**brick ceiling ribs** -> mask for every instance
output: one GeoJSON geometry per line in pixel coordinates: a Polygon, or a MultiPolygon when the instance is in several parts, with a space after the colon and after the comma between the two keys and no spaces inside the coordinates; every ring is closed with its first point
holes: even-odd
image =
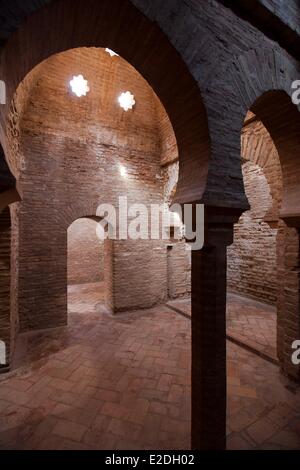
{"type": "Polygon", "coordinates": [[[229,8],[237,15],[251,24],[262,32],[271,39],[279,43],[279,45],[298,60],[300,60],[300,35],[294,30],[278,16],[268,8],[262,4],[261,0],[217,0],[223,5],[229,8]]]}
{"type": "MultiPolygon", "coordinates": [[[[277,42],[292,55],[300,61],[300,37],[296,30],[289,23],[288,18],[280,17],[275,13],[276,9],[273,11],[268,7],[266,1],[258,0],[216,0],[224,6],[231,9],[235,14],[244,19],[260,30],[267,36],[277,42]]],[[[0,0],[0,48],[5,44],[9,37],[26,19],[32,13],[46,5],[61,0],[0,0]]],[[[5,161],[3,153],[1,150],[0,177],[0,192],[12,187],[16,182],[5,161]]],[[[291,10],[287,15],[294,12],[294,5],[291,10]]],[[[276,4],[276,0],[267,0],[270,2],[276,4]]]]}

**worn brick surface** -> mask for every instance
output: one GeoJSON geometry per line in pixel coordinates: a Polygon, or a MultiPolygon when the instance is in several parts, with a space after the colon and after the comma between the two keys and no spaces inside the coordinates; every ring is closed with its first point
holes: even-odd
{"type": "Polygon", "coordinates": [[[98,282],[104,280],[104,243],[99,238],[96,233],[97,225],[97,221],[84,218],[76,221],[68,228],[68,250],[67,254],[68,258],[68,284],[77,284],[98,282]]]}
{"type": "MultiPolygon", "coordinates": [[[[78,206],[71,206],[70,199],[74,200],[64,169],[70,168],[66,159],[49,188],[43,181],[34,181],[36,165],[29,168],[19,145],[20,128],[14,117],[18,114],[17,101],[12,104],[12,115],[8,116],[13,96],[21,81],[37,64],[55,54],[75,47],[100,46],[115,49],[134,66],[150,83],[167,110],[177,138],[180,166],[176,197],[179,202],[204,200],[208,207],[236,208],[239,213],[248,208],[243,186],[240,153],[240,132],[246,113],[251,108],[265,124],[277,147],[283,172],[283,216],[286,220],[299,215],[300,168],[296,157],[299,153],[299,113],[290,100],[292,81],[299,78],[299,64],[275,42],[265,37],[263,33],[216,1],[188,1],[108,0],[64,0],[51,3],[28,18],[21,28],[12,35],[2,51],[0,65],[1,76],[7,83],[7,106],[1,107],[0,139],[12,172],[16,176],[23,201],[21,206],[11,209],[14,222],[13,244],[17,249],[19,232],[26,233],[22,238],[23,247],[12,256],[22,264],[27,255],[32,261],[18,271],[18,262],[12,265],[12,282],[17,296],[12,301],[13,323],[17,317],[19,306],[21,326],[28,329],[66,324],[66,261],[59,256],[58,249],[66,250],[66,227],[77,218],[94,212],[94,201],[80,205],[86,175],[82,175],[76,195],[78,206]],[[28,185],[30,194],[38,193],[36,212],[32,214],[24,183],[28,185]],[[43,238],[47,243],[47,254],[40,249],[43,238]],[[29,169],[30,179],[22,179],[22,172],[29,169]],[[53,219],[46,213],[45,207],[53,209],[53,219]],[[62,219],[65,223],[64,231],[58,230],[62,219]],[[27,223],[18,223],[27,213],[27,223]],[[55,204],[64,199],[63,209],[55,204]],[[40,226],[33,230],[32,219],[40,226]],[[27,254],[21,251],[27,245],[27,254]],[[16,49],[20,60],[16,60],[16,49]]],[[[199,255],[193,280],[193,310],[208,317],[197,319],[192,332],[198,334],[197,327],[202,324],[208,330],[213,323],[216,337],[199,346],[203,355],[194,355],[195,370],[208,371],[211,360],[216,361],[219,352],[222,364],[218,370],[221,378],[208,385],[214,397],[222,390],[222,416],[224,416],[225,338],[225,243],[221,243],[223,256],[214,258],[208,278],[200,281],[201,259],[209,260],[209,253],[199,255]],[[220,340],[220,350],[215,353],[220,340]],[[209,304],[204,302],[206,294],[209,304]]],[[[281,252],[279,307],[280,326],[278,340],[281,361],[286,371],[297,378],[298,369],[290,371],[289,350],[291,342],[299,333],[298,317],[299,269],[298,236],[292,228],[281,236],[286,246],[277,248],[281,252]]],[[[37,137],[33,131],[27,141],[27,152],[37,155],[47,155],[50,159],[40,160],[40,170],[50,176],[56,172],[58,154],[72,154],[75,168],[81,163],[87,147],[96,155],[99,147],[86,136],[76,143],[62,135],[60,152],[51,152],[57,145],[57,136],[50,131],[46,136],[37,137]]],[[[1,37],[6,40],[26,14],[46,2],[19,2],[15,19],[11,14],[12,3],[4,9],[3,19],[10,18],[1,37]]],[[[285,10],[278,0],[261,0],[291,29],[296,29],[292,15],[299,16],[293,0],[285,10]]],[[[155,292],[166,291],[166,282],[131,276],[133,283],[144,290],[146,279],[149,289],[143,299],[147,307],[155,292]]],[[[30,87],[23,83],[22,105],[32,107],[35,101],[29,92],[32,84],[38,89],[41,84],[33,71],[30,87]]],[[[146,257],[149,266],[159,265],[159,274],[164,270],[158,246],[150,246],[155,255],[146,257]]],[[[193,387],[196,393],[206,386],[205,375],[195,373],[193,387]]],[[[140,307],[140,301],[126,305],[128,298],[120,297],[114,306],[120,309],[140,307]]],[[[69,112],[65,114],[53,113],[52,122],[59,123],[59,116],[67,122],[79,114],[69,112]]],[[[58,87],[54,87],[47,95],[60,111],[58,87]]],[[[130,161],[143,158],[144,154],[136,142],[130,161]]],[[[45,123],[43,114],[34,113],[36,127],[42,128],[45,123]]],[[[135,245],[134,262],[140,262],[140,253],[146,249],[135,245]]],[[[57,378],[64,380],[70,371],[63,368],[56,372],[57,378]]],[[[72,398],[71,392],[63,391],[66,402],[72,398]]],[[[213,399],[207,408],[211,414],[214,410],[213,399]]],[[[114,152],[105,149],[106,156],[111,159],[114,152]]],[[[121,275],[122,289],[129,286],[121,275]]],[[[155,358],[154,364],[161,365],[161,358],[155,358]]],[[[167,364],[174,371],[172,358],[167,364]]],[[[119,260],[122,269],[127,264],[119,260]]],[[[142,143],[148,142],[144,133],[142,143]]],[[[112,444],[109,438],[104,445],[112,444]]],[[[54,435],[51,442],[58,442],[54,435]]],[[[218,251],[212,242],[212,250],[218,251]]],[[[119,152],[120,160],[125,153],[119,152]]]]}
{"type": "Polygon", "coordinates": [[[183,296],[190,291],[190,271],[188,257],[183,243],[177,245],[170,260],[165,241],[117,240],[99,250],[97,246],[96,221],[77,218],[96,215],[99,203],[112,204],[118,209],[119,196],[128,196],[128,204],[162,204],[166,199],[167,183],[164,177],[165,166],[170,164],[178,154],[175,136],[167,114],[151,88],[135,69],[120,57],[112,57],[102,49],[91,48],[74,50],[53,57],[33,71],[20,86],[15,97],[15,106],[11,112],[11,149],[20,178],[23,201],[15,210],[17,224],[19,264],[14,266],[13,277],[17,279],[18,301],[14,315],[19,317],[21,330],[66,324],[66,302],[67,234],[68,230],[69,283],[96,282],[105,277],[108,287],[107,306],[114,312],[153,306],[166,300],[169,291],[172,297],[183,296]],[[86,98],[79,99],[72,95],[68,86],[69,78],[80,71],[89,81],[91,90],[86,98]],[[126,114],[119,106],[117,100],[120,93],[129,89],[135,96],[137,106],[126,114]],[[120,175],[120,164],[127,170],[126,179],[120,175]],[[39,304],[44,315],[35,315],[39,304]],[[32,218],[38,222],[32,231],[32,218]],[[175,272],[180,273],[178,280],[175,272]]]}
{"type": "Polygon", "coordinates": [[[242,215],[234,231],[234,243],[228,250],[228,288],[238,293],[275,305],[277,300],[278,290],[277,267],[277,239],[279,215],[282,197],[282,180],[280,164],[278,153],[270,136],[261,122],[257,120],[251,121],[255,118],[250,113],[247,125],[247,120],[242,132],[242,148],[243,174],[245,189],[251,209],[242,215]]]}

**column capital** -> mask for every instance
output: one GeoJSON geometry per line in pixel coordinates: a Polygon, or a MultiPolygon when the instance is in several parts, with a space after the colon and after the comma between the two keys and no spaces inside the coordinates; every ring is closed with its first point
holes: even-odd
{"type": "MultiPolygon", "coordinates": [[[[238,221],[241,215],[245,210],[245,208],[232,208],[217,206],[206,205],[199,202],[190,202],[188,206],[192,206],[193,221],[194,229],[196,221],[198,222],[197,217],[198,216],[197,205],[204,205],[204,242],[203,246],[221,246],[219,245],[227,246],[233,244],[233,232],[234,226],[238,221]]],[[[184,204],[180,204],[182,208],[183,220],[185,215],[184,204]]]]}
{"type": "Polygon", "coordinates": [[[243,212],[243,209],[229,208],[221,207],[205,206],[204,218],[205,228],[204,242],[204,246],[217,246],[222,245],[227,246],[233,244],[233,234],[234,226],[238,221],[240,217],[243,212]]]}

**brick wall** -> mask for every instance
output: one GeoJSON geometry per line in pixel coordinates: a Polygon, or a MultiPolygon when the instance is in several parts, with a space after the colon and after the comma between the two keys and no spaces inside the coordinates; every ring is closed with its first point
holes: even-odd
{"type": "MultiPolygon", "coordinates": [[[[161,162],[163,166],[169,165],[178,159],[178,151],[176,139],[175,135],[173,131],[171,123],[165,110],[162,106],[160,106],[158,101],[157,106],[157,110],[159,125],[159,134],[161,145],[161,162]]],[[[178,174],[177,179],[178,181],[178,174]]]]}
{"type": "Polygon", "coordinates": [[[113,313],[115,311],[114,294],[114,272],[113,268],[114,258],[114,245],[112,240],[106,239],[104,242],[104,254],[103,258],[104,262],[104,271],[105,293],[105,303],[107,308],[109,312],[113,313]]]}
{"type": "MultiPolygon", "coordinates": [[[[173,156],[175,137],[167,134],[172,131],[171,125],[166,123],[167,116],[147,82],[121,57],[110,57],[104,50],[91,48],[73,50],[53,57],[39,66],[38,74],[34,69],[35,79],[28,76],[26,80],[32,87],[22,85],[17,92],[22,94],[26,89],[26,99],[17,96],[14,101],[23,104],[12,111],[10,121],[19,130],[20,138],[18,150],[22,157],[22,164],[19,170],[19,182],[23,200],[18,206],[17,230],[18,236],[18,312],[21,330],[56,326],[66,323],[67,244],[67,229],[79,217],[96,215],[98,205],[105,202],[117,205],[119,196],[128,196],[128,203],[162,204],[164,200],[164,179],[161,169],[161,159],[170,147],[173,156]],[[70,92],[68,85],[70,78],[81,73],[88,79],[91,91],[86,97],[79,99],[70,92]],[[117,96],[128,89],[136,96],[136,107],[131,111],[125,112],[118,105],[117,96]],[[124,178],[120,172],[120,164],[126,169],[127,174],[124,178]]],[[[104,256],[104,271],[109,273],[108,305],[116,311],[148,307],[167,299],[167,249],[165,241],[115,241],[110,248],[113,252],[113,259],[104,256]]],[[[70,282],[85,282],[87,275],[78,275],[78,261],[73,260],[71,247],[71,261],[70,282]]],[[[92,268],[92,279],[97,279],[95,266],[99,263],[95,258],[92,268]]],[[[86,252],[86,258],[81,261],[87,265],[91,255],[86,252]]]]}
{"type": "MultiPolygon", "coordinates": [[[[191,292],[191,252],[187,248],[185,241],[181,240],[171,239],[167,246],[167,283],[168,297],[171,299],[189,296],[191,292]]],[[[163,155],[163,167],[164,195],[165,203],[172,206],[172,199],[175,194],[177,185],[179,168],[179,163],[176,157],[178,154],[176,146],[176,140],[166,139],[169,145],[165,145],[163,155]]],[[[162,131],[166,132],[167,126],[167,122],[162,131]]]]}
{"type": "Polygon", "coordinates": [[[183,241],[177,241],[179,242],[172,243],[168,245],[168,297],[171,299],[188,296],[191,292],[191,252],[186,249],[186,243],[183,241]]]}
{"type": "Polygon", "coordinates": [[[288,227],[281,219],[279,226],[277,244],[278,278],[277,316],[278,317],[277,328],[277,349],[282,368],[286,374],[295,379],[299,380],[299,371],[298,367],[292,364],[291,355],[293,353],[292,344],[294,341],[299,339],[300,326],[299,317],[299,271],[300,273],[299,260],[300,247],[299,238],[299,233],[296,228],[288,227]]]}
{"type": "Polygon", "coordinates": [[[86,218],[82,218],[75,221],[68,229],[68,284],[76,284],[100,282],[104,280],[104,245],[97,235],[96,230],[98,223],[94,220],[86,218]]]}
{"type": "Polygon", "coordinates": [[[278,281],[276,249],[278,228],[277,229],[282,190],[281,172],[279,158],[271,138],[262,124],[259,121],[255,121],[245,127],[242,134],[242,146],[243,174],[245,189],[251,208],[241,216],[239,223],[235,226],[234,235],[234,243],[228,250],[228,289],[244,295],[249,296],[268,303],[276,304],[278,292],[278,281]]]}
{"type": "Polygon", "coordinates": [[[167,300],[167,255],[165,242],[159,240],[146,241],[148,240],[127,240],[125,241],[114,241],[113,245],[114,255],[114,262],[113,266],[114,274],[113,278],[114,300],[114,310],[118,312],[130,309],[148,308],[167,300]]]}

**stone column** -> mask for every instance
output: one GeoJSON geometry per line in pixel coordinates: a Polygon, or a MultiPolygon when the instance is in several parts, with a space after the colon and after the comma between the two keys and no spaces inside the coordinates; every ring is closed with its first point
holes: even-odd
{"type": "Polygon", "coordinates": [[[205,243],[202,250],[192,252],[192,449],[226,449],[226,294],[227,246],[233,242],[233,224],[237,222],[240,214],[229,213],[225,210],[209,208],[205,212],[205,243]]]}

